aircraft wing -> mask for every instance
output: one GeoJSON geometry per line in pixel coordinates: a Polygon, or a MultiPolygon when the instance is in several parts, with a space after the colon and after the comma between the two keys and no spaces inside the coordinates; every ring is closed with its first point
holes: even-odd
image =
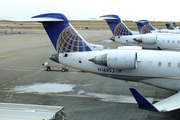
{"type": "Polygon", "coordinates": [[[158,102],[154,104],[149,103],[138,91],[135,90],[137,89],[131,88],[130,89],[130,90],[136,100],[138,104],[140,109],[144,109],[152,111],[161,112],[166,112],[178,109],[180,108],[180,92],[179,92],[176,94],[172,96],[158,102]]]}

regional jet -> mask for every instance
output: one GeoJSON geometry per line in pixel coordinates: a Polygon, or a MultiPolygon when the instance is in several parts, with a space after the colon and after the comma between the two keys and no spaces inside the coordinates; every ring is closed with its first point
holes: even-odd
{"type": "MultiPolygon", "coordinates": [[[[129,81],[140,82],[167,89],[176,91],[180,91],[180,75],[179,71],[180,67],[180,52],[170,51],[141,50],[143,49],[140,47],[131,47],[133,46],[120,47],[117,49],[102,49],[102,45],[97,45],[91,44],[83,39],[83,38],[74,28],[69,22],[65,15],[58,13],[50,13],[46,14],[43,14],[32,17],[32,19],[42,23],[57,53],[50,56],[50,59],[56,62],[61,63],[68,66],[86,71],[96,74],[116,79],[121,80],[129,81]]],[[[173,106],[176,106],[179,102],[175,100],[180,97],[178,92],[172,100],[171,104],[159,105],[162,109],[157,109],[161,112],[174,110],[180,108],[180,106],[173,108],[173,106]],[[171,107],[173,109],[167,109],[171,107]]],[[[114,32],[114,33],[118,35],[123,34],[123,35],[127,34],[131,35],[131,33],[126,29],[122,23],[119,24],[114,32]],[[125,28],[122,30],[121,29],[121,27],[125,28]]],[[[112,22],[114,26],[114,21],[112,21],[112,22]]]]}
{"type": "Polygon", "coordinates": [[[175,28],[169,23],[165,23],[166,26],[168,30],[175,30],[175,28]]]}
{"type": "Polygon", "coordinates": [[[140,21],[135,21],[135,23],[136,23],[140,34],[154,33],[158,33],[156,34],[161,33],[165,33],[176,34],[180,34],[180,31],[179,30],[175,30],[173,26],[172,27],[170,23],[166,23],[165,26],[166,24],[167,29],[165,29],[159,30],[154,28],[149,22],[150,21],[144,20],[138,20],[140,21]]]}
{"type": "Polygon", "coordinates": [[[177,26],[175,22],[173,22],[173,24],[174,28],[178,30],[179,28],[180,30],[180,27],[177,26]]]}
{"type": "MultiPolygon", "coordinates": [[[[105,16],[101,16],[101,18],[104,18],[108,24],[114,36],[113,40],[111,37],[111,41],[112,39],[113,41],[127,45],[134,46],[140,46],[144,48],[151,49],[161,49],[159,50],[166,49],[171,49],[175,50],[180,49],[180,35],[174,34],[170,34],[166,33],[162,34],[152,34],[154,33],[144,34],[134,35],[121,20],[117,15],[103,15],[105,16]]],[[[141,27],[141,31],[147,31],[142,28],[141,27]]],[[[148,30],[150,30],[150,27],[148,27],[148,30]]]]}

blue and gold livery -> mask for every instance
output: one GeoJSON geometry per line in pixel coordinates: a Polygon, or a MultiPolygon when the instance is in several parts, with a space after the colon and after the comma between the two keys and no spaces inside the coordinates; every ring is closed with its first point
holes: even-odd
{"type": "Polygon", "coordinates": [[[61,33],[58,38],[56,46],[56,51],[57,49],[58,53],[71,52],[78,52],[91,51],[91,50],[83,40],[74,30],[75,29],[70,28],[72,27],[70,26],[66,28],[65,28],[61,33]]]}
{"type": "Polygon", "coordinates": [[[147,26],[146,26],[142,27],[142,28],[139,33],[142,34],[144,34],[151,33],[151,32],[147,26]]]}
{"type": "Polygon", "coordinates": [[[111,30],[114,36],[121,36],[128,35],[132,35],[132,33],[124,24],[119,17],[120,16],[114,15],[106,15],[102,16],[99,16],[104,19],[105,19],[111,30]]]}
{"type": "Polygon", "coordinates": [[[103,47],[102,46],[90,44],[83,39],[71,25],[65,15],[64,15],[60,13],[50,13],[46,14],[38,15],[31,18],[42,18],[47,20],[43,21],[38,21],[42,23],[51,41],[54,47],[58,53],[73,52],[79,52],[90,51],[99,49],[103,49],[103,47]]]}
{"type": "Polygon", "coordinates": [[[174,30],[174,27],[169,23],[165,23],[166,26],[168,30],[174,30]]]}
{"type": "Polygon", "coordinates": [[[176,23],[174,22],[173,21],[173,26],[176,27],[177,27],[176,23]]]}
{"type": "Polygon", "coordinates": [[[114,31],[114,35],[117,36],[129,35],[133,35],[132,34],[126,26],[121,22],[122,23],[119,23],[116,27],[114,31]]]}
{"type": "Polygon", "coordinates": [[[138,29],[140,34],[144,34],[151,33],[151,31],[155,30],[150,23],[146,20],[140,20],[134,23],[136,23],[138,27],[138,29]]]}

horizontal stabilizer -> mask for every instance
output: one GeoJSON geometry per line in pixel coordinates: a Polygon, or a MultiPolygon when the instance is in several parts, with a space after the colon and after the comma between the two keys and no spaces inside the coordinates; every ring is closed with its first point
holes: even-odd
{"type": "Polygon", "coordinates": [[[115,19],[119,19],[118,18],[112,17],[105,17],[101,16],[99,17],[105,20],[115,19]]]}
{"type": "Polygon", "coordinates": [[[136,100],[138,104],[140,109],[144,109],[157,112],[159,111],[150,103],[137,91],[135,90],[137,89],[131,88],[130,89],[130,90],[136,100]]]}
{"type": "Polygon", "coordinates": [[[145,20],[140,20],[138,21],[134,21],[132,22],[139,23],[147,23],[147,21],[145,20]]]}

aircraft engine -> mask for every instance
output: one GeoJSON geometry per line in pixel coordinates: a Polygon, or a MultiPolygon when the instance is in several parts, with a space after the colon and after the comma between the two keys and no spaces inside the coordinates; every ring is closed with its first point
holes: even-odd
{"type": "Polygon", "coordinates": [[[117,69],[121,70],[126,69],[133,69],[137,68],[137,53],[135,51],[121,50],[116,50],[118,51],[114,51],[101,55],[96,56],[93,58],[88,60],[94,62],[96,64],[103,65],[108,67],[112,69],[117,69]]]}
{"type": "Polygon", "coordinates": [[[157,35],[142,35],[144,36],[139,36],[133,39],[133,40],[144,43],[145,44],[156,44],[157,39],[157,35]]]}

